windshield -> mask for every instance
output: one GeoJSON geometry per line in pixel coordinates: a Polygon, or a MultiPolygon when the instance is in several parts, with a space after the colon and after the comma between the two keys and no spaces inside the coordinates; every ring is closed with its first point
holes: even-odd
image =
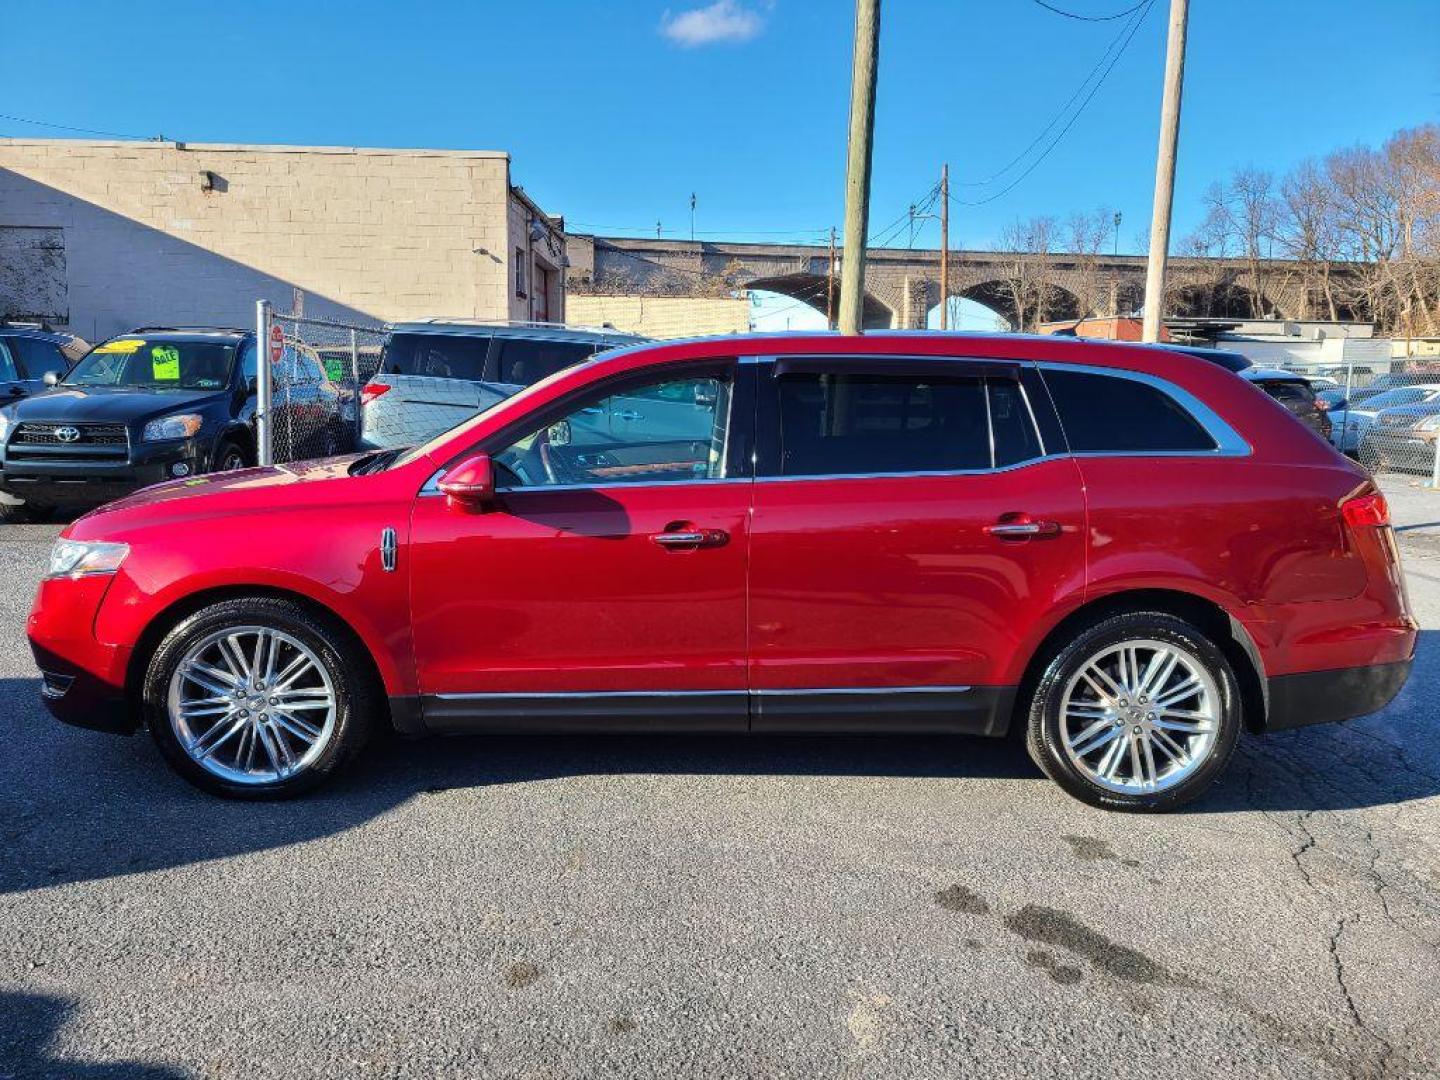
{"type": "Polygon", "coordinates": [[[131,387],[152,390],[220,390],[229,384],[234,360],[235,342],[164,340],[151,340],[128,336],[101,344],[80,361],[62,381],[63,385],[78,386],[131,387]]]}

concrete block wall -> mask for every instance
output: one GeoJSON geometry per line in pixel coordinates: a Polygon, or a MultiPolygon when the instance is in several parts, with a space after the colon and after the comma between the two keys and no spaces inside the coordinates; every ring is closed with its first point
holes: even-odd
{"type": "Polygon", "coordinates": [[[747,332],[749,325],[749,298],[666,296],[616,296],[579,294],[571,291],[566,298],[566,321],[575,325],[598,326],[609,324],[620,330],[657,338],[671,338],[747,332]]]}
{"type": "Polygon", "coordinates": [[[386,321],[437,314],[503,319],[512,316],[509,255],[513,207],[508,154],[493,152],[49,140],[0,139],[0,229],[59,227],[64,234],[69,326],[93,340],[143,322],[250,324],[256,299],[264,297],[288,311],[295,287],[304,290],[307,315],[386,321]],[[213,190],[203,190],[204,172],[214,174],[213,190]]]}

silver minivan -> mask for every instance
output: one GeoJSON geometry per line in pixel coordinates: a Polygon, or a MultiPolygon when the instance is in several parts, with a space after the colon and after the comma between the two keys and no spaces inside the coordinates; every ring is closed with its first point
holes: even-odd
{"type": "Polygon", "coordinates": [[[550,375],[608,349],[643,343],[648,339],[606,328],[584,328],[542,323],[492,323],[454,319],[429,319],[393,325],[385,342],[378,370],[361,391],[361,447],[368,449],[383,449],[420,444],[462,423],[493,404],[550,375]]]}

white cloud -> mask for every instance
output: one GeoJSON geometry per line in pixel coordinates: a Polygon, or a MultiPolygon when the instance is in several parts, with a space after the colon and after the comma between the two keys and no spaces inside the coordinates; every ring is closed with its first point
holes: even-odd
{"type": "Polygon", "coordinates": [[[674,15],[668,10],[661,17],[660,33],[682,47],[692,48],[717,43],[737,43],[754,39],[763,30],[764,20],[760,14],[732,0],[717,0],[707,6],[686,10],[674,15]]]}

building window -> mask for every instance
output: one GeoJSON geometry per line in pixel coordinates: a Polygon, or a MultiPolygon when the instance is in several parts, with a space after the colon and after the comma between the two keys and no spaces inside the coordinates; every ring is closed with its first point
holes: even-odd
{"type": "Polygon", "coordinates": [[[527,285],[526,258],[524,248],[515,248],[514,263],[515,295],[520,298],[527,298],[527,285]]]}

